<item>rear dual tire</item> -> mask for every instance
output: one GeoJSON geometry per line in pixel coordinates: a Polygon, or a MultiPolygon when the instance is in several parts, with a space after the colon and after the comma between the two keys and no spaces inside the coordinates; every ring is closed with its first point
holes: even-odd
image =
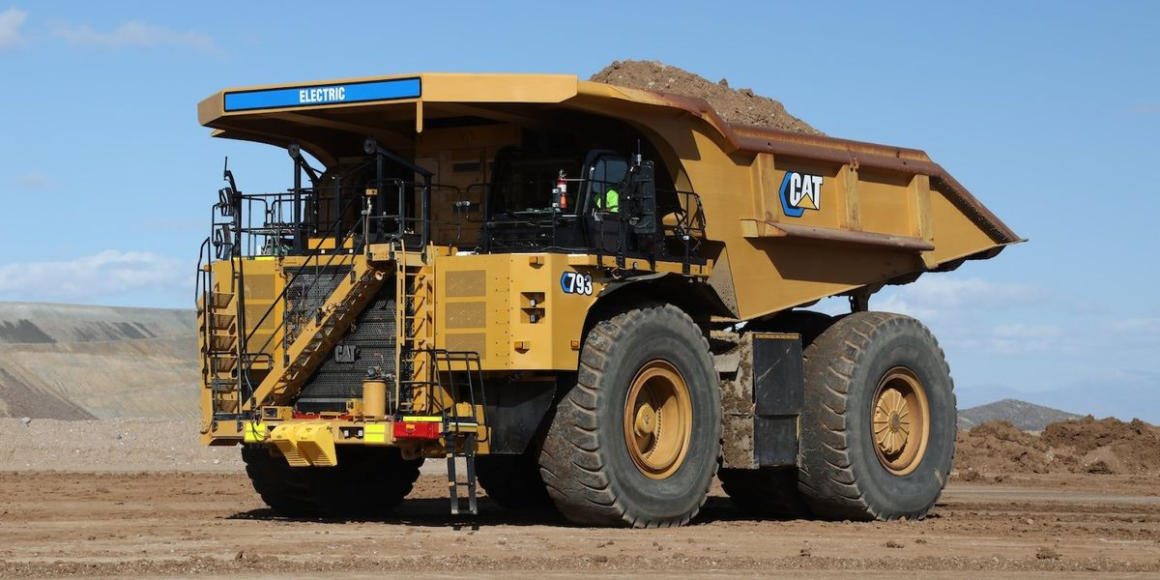
{"type": "Polygon", "coordinates": [[[805,350],[805,405],[801,419],[801,442],[799,464],[799,490],[814,514],[832,520],[872,520],[921,519],[927,515],[942,493],[953,461],[957,414],[953,384],[943,352],[928,329],[914,318],[891,313],[857,312],[838,320],[805,350]]]}
{"type": "Polygon", "coordinates": [[[241,453],[254,489],[274,512],[283,517],[373,518],[388,515],[411,491],[423,460],[404,460],[396,448],[341,446],[337,448],[338,462],[335,467],[291,467],[283,457],[264,445],[244,445],[241,453]]]}
{"type": "Polygon", "coordinates": [[[957,418],[953,383],[942,351],[928,329],[915,319],[890,313],[858,312],[836,319],[817,312],[794,311],[754,326],[758,329],[800,333],[804,345],[805,399],[800,422],[800,449],[798,467],[751,470],[721,470],[723,488],[743,512],[770,517],[802,517],[810,514],[832,520],[919,519],[925,517],[940,496],[953,460],[957,418]]]}

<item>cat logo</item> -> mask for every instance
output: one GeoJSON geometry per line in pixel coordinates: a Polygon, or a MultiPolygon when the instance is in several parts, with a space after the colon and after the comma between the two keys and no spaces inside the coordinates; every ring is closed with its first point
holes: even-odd
{"type": "Polygon", "coordinates": [[[346,345],[340,344],[335,347],[334,352],[334,361],[337,363],[354,363],[358,357],[358,348],[354,345],[346,345]]]}
{"type": "Polygon", "coordinates": [[[779,195],[783,210],[787,217],[801,217],[806,209],[816,211],[820,210],[820,198],[823,176],[792,172],[787,172],[780,187],[779,195]]]}

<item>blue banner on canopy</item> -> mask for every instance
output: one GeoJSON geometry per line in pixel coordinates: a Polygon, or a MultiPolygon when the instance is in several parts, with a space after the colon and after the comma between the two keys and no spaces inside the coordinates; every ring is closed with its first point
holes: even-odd
{"type": "Polygon", "coordinates": [[[350,103],[361,103],[416,98],[421,96],[420,78],[403,79],[335,84],[327,84],[298,87],[234,92],[227,92],[224,96],[224,111],[229,112],[263,109],[285,108],[350,103]]]}

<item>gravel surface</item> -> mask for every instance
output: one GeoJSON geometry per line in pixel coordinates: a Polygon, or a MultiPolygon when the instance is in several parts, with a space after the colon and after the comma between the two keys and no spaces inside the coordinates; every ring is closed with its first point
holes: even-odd
{"type": "Polygon", "coordinates": [[[46,471],[134,472],[147,471],[207,471],[238,472],[244,469],[236,447],[204,447],[199,444],[197,423],[191,421],[148,419],[115,419],[99,421],[66,421],[51,419],[33,419],[26,425],[19,419],[0,419],[0,471],[46,471]]]}
{"type": "Polygon", "coordinates": [[[570,578],[602,576],[649,579],[728,577],[988,579],[1025,578],[1091,578],[1099,571],[1112,578],[1154,578],[1160,570],[1160,498],[1145,495],[1153,485],[1073,474],[1066,483],[1039,479],[1030,487],[952,484],[931,518],[916,522],[827,522],[812,520],[761,520],[739,513],[716,487],[699,516],[688,526],[674,529],[640,530],[575,526],[550,513],[516,513],[482,498],[479,517],[449,516],[446,480],[423,475],[408,500],[390,518],[354,521],[280,518],[264,507],[243,473],[143,473],[0,472],[0,578],[321,578],[570,578]]]}

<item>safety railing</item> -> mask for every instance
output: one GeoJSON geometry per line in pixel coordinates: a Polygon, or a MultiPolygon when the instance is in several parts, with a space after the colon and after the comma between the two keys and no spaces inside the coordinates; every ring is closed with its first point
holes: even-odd
{"type": "MultiPolygon", "coordinates": [[[[687,274],[691,265],[705,263],[698,253],[706,236],[707,223],[700,196],[692,191],[667,189],[656,191],[656,199],[671,202],[657,204],[654,212],[642,215],[634,205],[638,202],[629,191],[620,192],[614,209],[606,200],[598,200],[590,193],[587,198],[571,202],[585,204],[578,212],[552,208],[497,211],[490,207],[490,195],[485,197],[482,251],[489,253],[535,251],[571,253],[594,253],[600,257],[613,256],[622,268],[627,259],[644,259],[654,266],[657,260],[680,262],[687,274]],[[637,234],[641,231],[654,233],[637,234]]],[[[592,179],[564,179],[564,183],[582,192],[598,192],[605,196],[609,188],[623,188],[624,182],[611,182],[592,179]]],[[[482,185],[491,189],[491,183],[482,185]]]]}

